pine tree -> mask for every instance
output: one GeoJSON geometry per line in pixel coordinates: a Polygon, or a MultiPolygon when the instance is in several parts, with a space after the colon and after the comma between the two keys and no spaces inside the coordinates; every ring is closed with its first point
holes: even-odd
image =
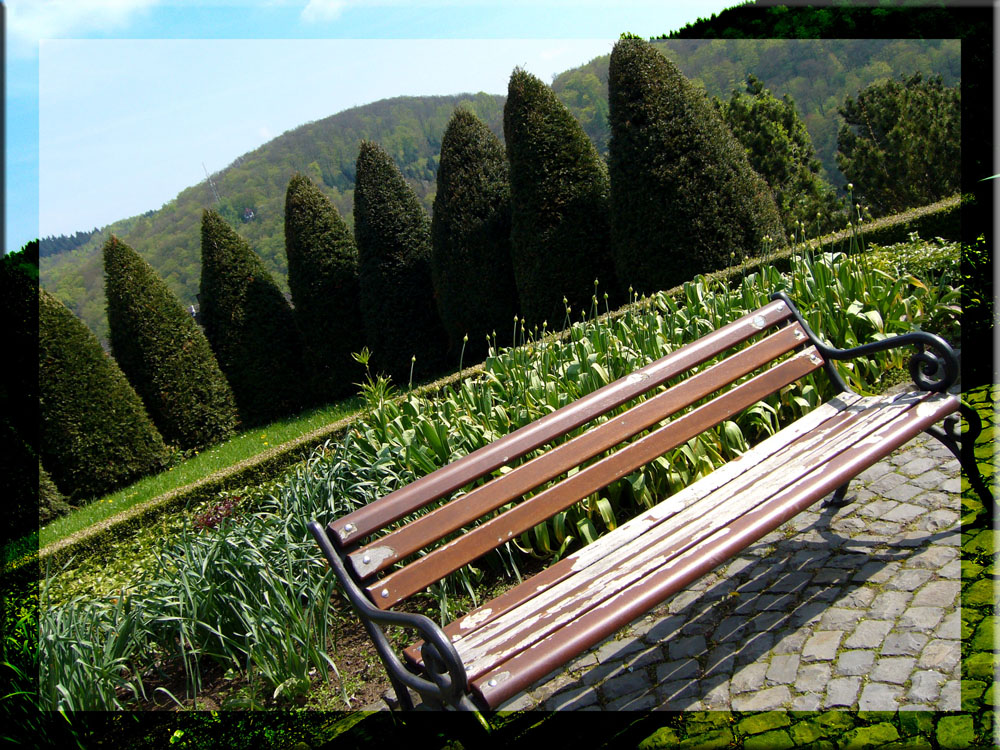
{"type": "Polygon", "coordinates": [[[701,92],[695,89],[672,63],[642,39],[627,37],[616,43],[611,55],[609,70],[611,212],[615,259],[620,282],[644,293],[670,288],[702,273],[726,267],[733,259],[759,254],[768,235],[774,245],[784,244],[784,234],[775,202],[765,181],[751,169],[744,151],[701,92]]]}
{"type": "Polygon", "coordinates": [[[141,398],[164,439],[183,450],[203,447],[229,438],[239,420],[232,392],[204,335],[193,319],[148,263],[129,246],[112,236],[103,246],[103,255],[110,345],[113,356],[141,398]]]}
{"type": "Polygon", "coordinates": [[[487,336],[493,331],[506,329],[518,309],[511,257],[510,183],[504,145],[483,122],[468,110],[457,110],[447,126],[442,141],[431,227],[432,248],[431,267],[439,312],[449,336],[451,356],[457,358],[463,341],[467,336],[466,363],[485,354],[487,336]]]}
{"type": "Polygon", "coordinates": [[[441,369],[446,338],[435,304],[430,269],[430,220],[393,161],[378,144],[363,141],[357,158],[354,217],[359,260],[360,299],[367,339],[375,369],[384,371],[397,383],[408,383],[412,364],[415,379],[429,375],[441,369]]]}
{"type": "Polygon", "coordinates": [[[263,424],[296,412],[304,403],[300,339],[289,304],[260,259],[245,241],[214,211],[206,210],[202,220],[202,266],[200,292],[200,318],[206,334],[220,366],[232,389],[242,422],[247,426],[263,424]]]}
{"type": "Polygon", "coordinates": [[[961,188],[961,95],[958,87],[944,87],[940,76],[924,80],[919,72],[910,77],[873,84],[860,92],[856,100],[849,97],[838,111],[844,119],[838,138],[837,164],[854,188],[854,192],[874,216],[881,216],[928,204],[953,194],[961,188]]]}
{"type": "Polygon", "coordinates": [[[295,318],[302,336],[304,362],[314,396],[319,403],[329,401],[352,392],[360,373],[351,353],[360,351],[365,343],[359,300],[357,248],[350,230],[333,205],[307,177],[297,174],[291,178],[286,192],[285,213],[285,242],[288,265],[288,282],[293,301],[295,318]]]}
{"type": "Polygon", "coordinates": [[[821,167],[810,135],[797,111],[793,100],[786,94],[779,100],[752,74],[747,77],[745,91],[733,91],[729,102],[714,102],[725,123],[746,151],[751,167],[765,179],[773,194],[787,234],[794,235],[803,224],[814,236],[842,228],[847,221],[845,208],[833,188],[820,174],[821,167]]]}
{"type": "Polygon", "coordinates": [[[559,325],[565,316],[564,296],[574,309],[590,309],[596,279],[615,296],[616,285],[611,253],[608,217],[608,177],[606,167],[585,132],[548,86],[523,69],[515,69],[510,78],[504,113],[504,131],[510,167],[512,215],[512,256],[521,309],[529,324],[559,325]]]}
{"type": "Polygon", "coordinates": [[[114,360],[104,352],[94,334],[61,303],[41,288],[38,305],[39,328],[40,458],[58,487],[74,502],[91,499],[160,469],[166,460],[167,450],[160,435],[151,422],[141,401],[114,360]]]}

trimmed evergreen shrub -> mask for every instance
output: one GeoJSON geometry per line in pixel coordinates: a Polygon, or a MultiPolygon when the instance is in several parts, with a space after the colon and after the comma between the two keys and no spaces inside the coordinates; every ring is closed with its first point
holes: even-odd
{"type": "Polygon", "coordinates": [[[507,330],[518,308],[511,258],[510,184],[504,145],[475,114],[465,110],[456,110],[443,135],[431,227],[431,267],[439,313],[449,337],[449,351],[452,359],[458,358],[463,339],[468,336],[466,363],[482,357],[487,351],[486,338],[491,332],[507,330]]]}
{"type": "Polygon", "coordinates": [[[153,425],[141,401],[114,360],[103,351],[95,335],[58,300],[40,288],[38,305],[39,325],[39,376],[40,436],[39,457],[60,489],[74,502],[91,499],[162,468],[167,458],[167,450],[159,433],[153,425]]]}
{"type": "Polygon", "coordinates": [[[184,450],[203,447],[230,437],[239,420],[231,388],[222,373],[206,338],[193,319],[148,263],[130,247],[112,236],[103,247],[109,338],[113,356],[143,401],[153,421],[166,441],[184,450]]]}
{"type": "Polygon", "coordinates": [[[357,160],[354,212],[355,234],[358,249],[361,310],[374,369],[385,372],[398,384],[408,384],[412,362],[415,380],[439,371],[447,339],[435,306],[430,268],[430,221],[419,200],[387,153],[377,143],[362,141],[357,160]]]}
{"type": "Polygon", "coordinates": [[[290,306],[276,283],[249,245],[213,210],[205,210],[202,221],[202,265],[200,291],[200,319],[219,364],[232,389],[243,425],[251,426],[262,424],[296,413],[306,401],[306,390],[303,384],[300,339],[290,306]]]}
{"type": "Polygon", "coordinates": [[[38,506],[37,521],[33,520],[33,526],[40,524],[46,524],[50,521],[69,512],[72,508],[66,501],[65,497],[61,494],[51,478],[39,461],[38,466],[37,480],[38,506]]]}
{"type": "Polygon", "coordinates": [[[0,545],[21,538],[37,529],[39,516],[37,509],[39,476],[35,467],[37,460],[35,453],[4,415],[0,412],[0,474],[3,478],[3,494],[0,500],[4,518],[0,533],[0,545]]]}
{"type": "Polygon", "coordinates": [[[565,317],[564,296],[575,310],[590,310],[595,279],[617,299],[617,288],[611,254],[608,209],[609,181],[606,167],[586,133],[547,85],[519,67],[511,75],[504,112],[504,131],[510,167],[512,213],[512,255],[521,309],[530,325],[546,322],[559,328],[565,317]]]}
{"type": "Polygon", "coordinates": [[[288,263],[288,282],[294,306],[294,315],[302,336],[304,363],[315,399],[321,403],[352,393],[362,372],[350,354],[361,350],[365,343],[364,329],[360,322],[357,250],[351,231],[332,204],[307,177],[297,173],[291,178],[286,192],[285,213],[285,244],[288,263]]]}
{"type": "Polygon", "coordinates": [[[772,247],[785,244],[781,220],[767,184],[750,166],[744,149],[731,134],[704,95],[692,86],[674,65],[647,42],[631,36],[616,43],[611,55],[609,68],[611,220],[616,267],[620,283],[643,293],[666,289],[692,279],[695,275],[729,266],[733,261],[760,254],[768,235],[772,247]]]}

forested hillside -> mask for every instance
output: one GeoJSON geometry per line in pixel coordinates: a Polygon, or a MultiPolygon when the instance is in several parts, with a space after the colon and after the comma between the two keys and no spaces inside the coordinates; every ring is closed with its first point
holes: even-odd
{"type": "MultiPolygon", "coordinates": [[[[359,107],[298,127],[241,157],[209,180],[187,189],[160,209],[114,223],[74,250],[42,258],[42,284],[75,311],[103,340],[107,338],[99,247],[113,233],[138,251],[186,305],[195,304],[199,277],[199,223],[203,208],[214,208],[228,223],[237,227],[286,290],[283,216],[285,189],[295,171],[309,175],[353,227],[353,194],[358,146],[363,139],[377,143],[388,152],[429,212],[433,203],[441,141],[448,120],[457,105],[473,110],[502,139],[503,96],[482,94],[445,97],[400,97],[359,107]]],[[[844,185],[834,159],[840,118],[836,107],[874,81],[920,72],[941,75],[945,86],[960,81],[960,44],[958,40],[709,40],[675,39],[656,42],[658,47],[697,86],[711,96],[727,99],[733,89],[742,88],[747,74],[752,72],[776,96],[791,95],[808,128],[827,179],[838,188],[844,185]]],[[[575,115],[602,155],[606,156],[608,136],[607,103],[608,57],[600,57],[556,77],[552,89],[575,115]]]]}

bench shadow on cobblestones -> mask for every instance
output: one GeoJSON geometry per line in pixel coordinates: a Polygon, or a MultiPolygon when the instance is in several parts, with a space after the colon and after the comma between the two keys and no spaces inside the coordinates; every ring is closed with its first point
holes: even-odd
{"type": "Polygon", "coordinates": [[[733,708],[733,697],[739,693],[760,696],[759,708],[820,709],[818,696],[826,689],[840,640],[811,639],[819,622],[834,609],[846,632],[866,617],[877,587],[889,580],[900,564],[958,532],[953,529],[886,536],[859,533],[858,523],[846,524],[855,530],[856,537],[835,531],[865,505],[854,501],[841,508],[824,501],[805,512],[806,523],[794,521],[757,542],[715,574],[710,574],[631,625],[621,637],[581,656],[568,672],[533,692],[533,697],[549,709],[614,710],[688,710],[733,708]]]}

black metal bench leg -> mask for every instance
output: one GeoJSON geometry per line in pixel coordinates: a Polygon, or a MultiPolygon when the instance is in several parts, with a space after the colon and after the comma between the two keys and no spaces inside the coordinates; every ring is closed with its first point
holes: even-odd
{"type": "Polygon", "coordinates": [[[943,422],[943,427],[933,426],[925,430],[948,448],[957,459],[971,486],[986,507],[996,514],[997,508],[995,500],[980,472],[974,451],[976,439],[982,431],[982,422],[977,412],[963,403],[960,407],[960,413],[951,416],[943,422]],[[960,416],[965,418],[968,428],[965,434],[961,434],[960,416]]]}
{"type": "Polygon", "coordinates": [[[849,487],[849,481],[836,490],[830,498],[829,503],[834,506],[840,507],[848,504],[846,497],[849,487]]]}

